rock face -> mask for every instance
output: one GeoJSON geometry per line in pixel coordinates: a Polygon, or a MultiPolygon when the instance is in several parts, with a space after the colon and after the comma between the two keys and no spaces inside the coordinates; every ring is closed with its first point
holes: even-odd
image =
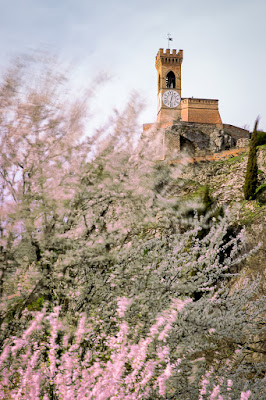
{"type": "Polygon", "coordinates": [[[217,129],[213,131],[210,136],[210,142],[209,147],[211,151],[216,152],[229,149],[229,148],[233,147],[233,140],[231,136],[223,132],[225,131],[221,130],[217,130],[217,129]]]}
{"type": "Polygon", "coordinates": [[[258,169],[263,172],[264,175],[266,175],[266,149],[262,148],[257,151],[257,161],[258,169]]]}
{"type": "Polygon", "coordinates": [[[177,121],[172,126],[165,130],[164,134],[165,154],[165,158],[173,158],[180,154],[185,153],[192,157],[198,156],[202,156],[230,149],[236,146],[240,147],[248,145],[249,132],[243,129],[227,125],[225,130],[222,124],[206,124],[177,121]]]}
{"type": "Polygon", "coordinates": [[[206,162],[201,162],[193,164],[189,164],[183,169],[182,177],[189,180],[194,181],[201,185],[208,185],[211,189],[212,195],[220,205],[229,205],[233,202],[240,202],[244,200],[243,189],[247,160],[247,152],[234,157],[224,160],[213,162],[214,161],[206,162]]]}

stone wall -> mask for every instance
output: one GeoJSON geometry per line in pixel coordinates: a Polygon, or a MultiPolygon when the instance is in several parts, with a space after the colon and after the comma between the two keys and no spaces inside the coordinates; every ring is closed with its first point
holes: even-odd
{"type": "Polygon", "coordinates": [[[163,159],[172,159],[177,158],[180,154],[180,136],[179,132],[172,129],[164,131],[164,154],[163,159]]]}
{"type": "Polygon", "coordinates": [[[223,124],[223,129],[225,133],[230,135],[233,139],[234,145],[237,145],[237,141],[240,139],[248,139],[250,138],[250,134],[248,130],[232,125],[228,124],[223,124]]]}
{"type": "Polygon", "coordinates": [[[179,121],[169,128],[165,130],[165,156],[167,157],[173,153],[182,152],[187,153],[192,157],[208,155],[221,151],[229,149],[233,146],[232,139],[230,135],[224,133],[223,129],[220,128],[220,125],[214,124],[202,124],[179,121]]]}
{"type": "Polygon", "coordinates": [[[248,148],[249,136],[249,131],[230,125],[225,125],[226,129],[225,131],[222,124],[204,124],[192,122],[176,121],[175,123],[151,124],[145,124],[143,127],[143,135],[150,136],[150,140],[154,140],[153,137],[156,132],[160,132],[162,143],[160,146],[161,151],[161,155],[160,159],[167,159],[172,160],[179,157],[181,153],[183,158],[184,156],[201,159],[205,157],[212,157],[213,154],[227,151],[238,148],[243,149],[248,148]]]}

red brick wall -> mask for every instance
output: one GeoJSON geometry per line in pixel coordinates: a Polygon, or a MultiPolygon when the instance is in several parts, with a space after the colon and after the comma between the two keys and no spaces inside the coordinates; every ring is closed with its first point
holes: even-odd
{"type": "Polygon", "coordinates": [[[184,98],[186,99],[182,99],[181,106],[181,117],[182,121],[191,122],[217,124],[223,124],[219,113],[218,106],[218,100],[208,99],[184,98]]]}

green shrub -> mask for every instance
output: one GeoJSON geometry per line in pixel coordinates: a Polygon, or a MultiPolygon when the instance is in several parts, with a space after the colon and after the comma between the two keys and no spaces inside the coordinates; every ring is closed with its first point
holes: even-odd
{"type": "Polygon", "coordinates": [[[261,131],[257,131],[257,138],[256,145],[258,146],[265,145],[266,143],[266,132],[261,131]]]}
{"type": "Polygon", "coordinates": [[[40,311],[43,307],[44,302],[45,298],[46,297],[42,296],[40,297],[33,302],[27,306],[28,310],[33,311],[40,311]]]}
{"type": "Polygon", "coordinates": [[[266,202],[266,183],[265,183],[261,185],[256,189],[255,194],[256,200],[259,202],[257,203],[265,204],[266,202]]]}
{"type": "Polygon", "coordinates": [[[257,160],[256,148],[257,144],[257,132],[258,118],[255,123],[254,129],[251,137],[250,144],[248,159],[247,167],[244,186],[243,188],[244,192],[244,196],[246,200],[251,200],[255,198],[255,193],[257,185],[257,177],[258,173],[257,160]]]}

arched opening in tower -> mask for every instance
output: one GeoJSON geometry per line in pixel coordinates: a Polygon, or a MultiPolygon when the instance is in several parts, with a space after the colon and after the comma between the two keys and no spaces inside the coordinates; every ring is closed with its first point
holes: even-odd
{"type": "Polygon", "coordinates": [[[175,79],[175,74],[171,71],[169,72],[168,73],[166,77],[166,87],[169,88],[175,88],[176,84],[175,79]]]}

